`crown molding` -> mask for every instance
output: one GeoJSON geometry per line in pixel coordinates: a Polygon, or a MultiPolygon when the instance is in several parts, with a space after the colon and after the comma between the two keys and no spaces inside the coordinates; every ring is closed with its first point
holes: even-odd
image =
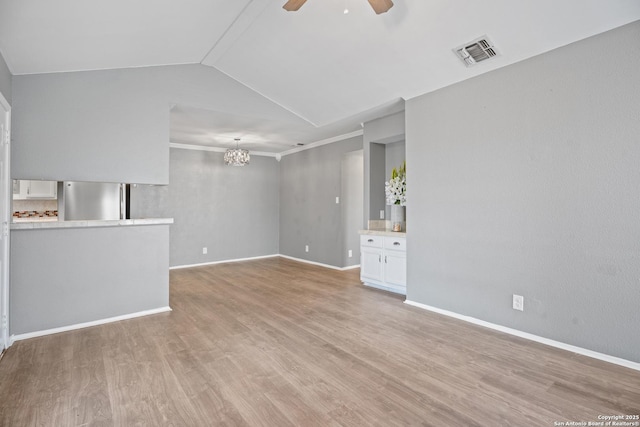
{"type": "Polygon", "coordinates": [[[321,140],[310,143],[303,146],[298,147],[279,153],[283,157],[291,154],[325,145],[341,141],[354,137],[361,136],[364,134],[364,130],[358,130],[353,132],[321,140]]]}
{"type": "MultiPolygon", "coordinates": [[[[313,142],[278,153],[249,150],[250,155],[272,157],[279,161],[282,157],[299,152],[329,144],[342,141],[351,138],[363,135],[363,130],[358,130],[353,132],[313,142]]],[[[219,152],[223,153],[228,149],[220,147],[202,146],[198,145],[170,142],[169,145],[172,148],[201,151],[219,152]]]]}
{"type": "MultiPolygon", "coordinates": [[[[189,150],[202,151],[217,152],[224,153],[228,148],[216,147],[203,146],[188,144],[176,143],[170,142],[169,144],[170,148],[173,148],[189,150]]],[[[249,150],[251,156],[259,156],[272,157],[276,158],[280,155],[277,153],[263,152],[259,151],[249,150]]]]}

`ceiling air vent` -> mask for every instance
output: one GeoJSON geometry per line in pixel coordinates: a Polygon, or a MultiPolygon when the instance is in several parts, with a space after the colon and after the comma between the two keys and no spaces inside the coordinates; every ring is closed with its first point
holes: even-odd
{"type": "Polygon", "coordinates": [[[498,53],[490,40],[485,35],[471,42],[465,44],[453,50],[459,58],[464,62],[467,67],[473,66],[479,62],[489,59],[498,55],[498,53]]]}

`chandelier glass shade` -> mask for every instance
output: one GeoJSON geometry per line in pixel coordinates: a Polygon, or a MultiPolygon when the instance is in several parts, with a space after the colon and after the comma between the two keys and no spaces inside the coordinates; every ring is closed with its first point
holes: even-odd
{"type": "Polygon", "coordinates": [[[224,155],[224,159],[225,165],[236,166],[244,166],[250,162],[250,158],[249,151],[245,149],[241,149],[238,147],[239,139],[235,139],[236,143],[236,148],[227,149],[224,155]]]}

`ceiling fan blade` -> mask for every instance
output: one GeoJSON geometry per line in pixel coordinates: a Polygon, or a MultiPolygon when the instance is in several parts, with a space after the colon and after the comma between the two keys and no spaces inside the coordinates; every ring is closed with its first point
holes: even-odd
{"type": "Polygon", "coordinates": [[[287,10],[288,11],[296,11],[302,7],[306,1],[307,0],[289,0],[284,4],[283,9],[287,10]]]}
{"type": "Polygon", "coordinates": [[[392,1],[390,0],[368,0],[370,4],[374,10],[376,14],[379,14],[387,12],[394,5],[392,1]]]}

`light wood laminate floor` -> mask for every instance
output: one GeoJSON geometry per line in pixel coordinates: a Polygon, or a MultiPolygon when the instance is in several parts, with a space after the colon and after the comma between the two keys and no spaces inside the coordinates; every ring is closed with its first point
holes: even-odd
{"type": "Polygon", "coordinates": [[[357,270],[341,272],[276,258],[171,271],[171,312],[18,342],[9,349],[0,364],[0,426],[234,426],[370,426],[419,425],[432,426],[553,426],[561,422],[598,421],[598,415],[640,415],[640,372],[544,346],[405,305],[401,297],[361,286],[357,270]]]}

